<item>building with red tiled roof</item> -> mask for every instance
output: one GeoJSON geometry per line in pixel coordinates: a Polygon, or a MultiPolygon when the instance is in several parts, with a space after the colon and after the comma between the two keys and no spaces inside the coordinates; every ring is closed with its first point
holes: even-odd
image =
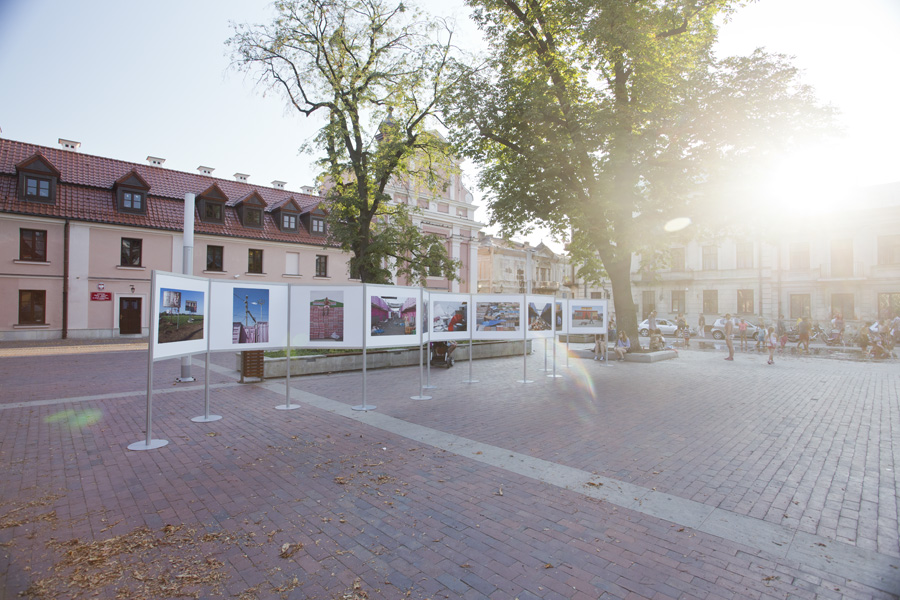
{"type": "Polygon", "coordinates": [[[146,165],[85,154],[70,142],[66,148],[53,148],[0,139],[0,252],[6,266],[0,272],[0,339],[100,338],[149,334],[150,278],[152,270],[181,272],[185,196],[195,195],[193,271],[195,275],[260,282],[348,283],[348,255],[326,241],[324,199],[320,196],[213,177],[209,169],[201,173],[180,172],[162,167],[159,158],[146,165]]]}

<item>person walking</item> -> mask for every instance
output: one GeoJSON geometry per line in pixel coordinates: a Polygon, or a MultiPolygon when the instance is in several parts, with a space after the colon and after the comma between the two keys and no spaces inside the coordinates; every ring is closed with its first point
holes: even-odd
{"type": "MultiPolygon", "coordinates": [[[[769,354],[768,363],[766,364],[773,365],[774,363],[774,355],[775,349],[778,339],[777,335],[775,331],[775,327],[771,326],[770,325],[765,336],[765,342],[768,349],[769,354]]],[[[758,334],[758,338],[763,337],[758,334]]]]}
{"type": "Polygon", "coordinates": [[[740,338],[741,350],[742,352],[748,350],[747,333],[747,323],[744,318],[741,318],[738,326],[740,338]]]}
{"type": "Polygon", "coordinates": [[[779,339],[781,351],[783,352],[787,342],[787,332],[783,314],[780,314],[776,324],[776,332],[779,339]]]}
{"type": "Polygon", "coordinates": [[[806,353],[809,353],[809,342],[811,325],[810,327],[809,317],[803,316],[800,321],[798,328],[799,332],[799,339],[797,349],[803,346],[806,353]]]}
{"type": "Polygon", "coordinates": [[[766,346],[767,329],[764,325],[763,319],[760,315],[759,321],[757,325],[756,344],[756,350],[758,351],[766,346]]]}
{"type": "Polygon", "coordinates": [[[657,327],[656,319],[657,313],[655,310],[652,310],[648,316],[648,329],[651,334],[657,327]]]}
{"type": "Polygon", "coordinates": [[[698,336],[701,338],[705,338],[705,328],[706,324],[704,315],[701,313],[698,320],[698,336]]]}
{"type": "Polygon", "coordinates": [[[734,323],[730,314],[731,313],[725,314],[725,320],[724,329],[726,344],[728,348],[729,354],[724,360],[733,361],[734,353],[734,323]]]}

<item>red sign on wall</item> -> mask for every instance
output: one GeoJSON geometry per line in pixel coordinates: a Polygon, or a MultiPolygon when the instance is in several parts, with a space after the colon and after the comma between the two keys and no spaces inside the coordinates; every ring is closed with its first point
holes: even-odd
{"type": "Polygon", "coordinates": [[[91,292],[90,297],[91,301],[111,301],[112,294],[107,292],[91,292]]]}

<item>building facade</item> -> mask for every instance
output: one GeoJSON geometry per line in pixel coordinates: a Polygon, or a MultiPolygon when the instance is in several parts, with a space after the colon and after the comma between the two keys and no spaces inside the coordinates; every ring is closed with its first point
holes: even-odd
{"type": "Polygon", "coordinates": [[[193,274],[216,279],[262,282],[350,283],[347,254],[327,243],[324,200],[307,190],[302,193],[285,190],[283,181],[264,186],[249,184],[247,175],[235,174],[234,180],[216,178],[209,167],[200,167],[197,174],[164,169],[162,159],[149,157],[146,165],[84,154],[77,143],[60,140],[60,149],[0,139],[0,253],[4,266],[0,272],[0,340],[76,338],[106,338],[149,334],[151,270],[182,272],[185,198],[189,193],[195,196],[193,274]]]}
{"type": "Polygon", "coordinates": [[[708,325],[726,313],[770,322],[780,315],[793,320],[806,315],[825,326],[837,312],[853,327],[900,314],[900,183],[863,190],[839,212],[810,217],[772,221],[763,230],[740,237],[709,242],[695,241],[670,248],[670,265],[656,272],[633,268],[634,298],[643,319],[654,309],[663,317],[686,313],[692,326],[702,312],[708,325]]]}

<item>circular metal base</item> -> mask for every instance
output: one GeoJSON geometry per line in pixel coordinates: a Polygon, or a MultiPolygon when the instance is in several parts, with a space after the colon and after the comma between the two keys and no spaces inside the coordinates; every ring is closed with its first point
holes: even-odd
{"type": "Polygon", "coordinates": [[[471,384],[475,383],[479,383],[479,380],[469,379],[471,380],[464,380],[463,383],[471,384]]]}
{"type": "Polygon", "coordinates": [[[432,396],[423,396],[419,395],[421,396],[411,396],[410,398],[414,400],[428,400],[432,399],[432,396]]]}
{"type": "Polygon", "coordinates": [[[193,382],[197,380],[193,377],[187,377],[183,378],[178,376],[175,380],[176,382],[180,383],[193,382]]]}
{"type": "Polygon", "coordinates": [[[364,411],[375,410],[377,407],[373,405],[360,405],[352,407],[352,410],[360,411],[364,411]]]}
{"type": "Polygon", "coordinates": [[[530,383],[534,383],[534,381],[532,380],[526,380],[522,379],[524,380],[517,380],[517,383],[527,384],[530,383]]]}
{"type": "Polygon", "coordinates": [[[169,442],[167,440],[157,439],[151,439],[149,445],[146,440],[141,440],[143,441],[132,443],[126,447],[130,450],[138,451],[145,450],[149,450],[159,448],[166,446],[169,442]]]}
{"type": "Polygon", "coordinates": [[[423,389],[435,389],[438,387],[434,385],[425,385],[424,384],[423,389]]]}
{"type": "Polygon", "coordinates": [[[193,422],[201,423],[204,422],[211,422],[221,420],[223,416],[217,415],[211,415],[207,416],[198,416],[190,419],[193,422]]]}
{"type": "Polygon", "coordinates": [[[563,376],[559,374],[548,374],[547,377],[552,378],[562,378],[563,376]]]}
{"type": "Polygon", "coordinates": [[[285,405],[279,405],[274,408],[277,410],[291,410],[298,409],[302,406],[294,404],[287,404],[285,405]]]}

